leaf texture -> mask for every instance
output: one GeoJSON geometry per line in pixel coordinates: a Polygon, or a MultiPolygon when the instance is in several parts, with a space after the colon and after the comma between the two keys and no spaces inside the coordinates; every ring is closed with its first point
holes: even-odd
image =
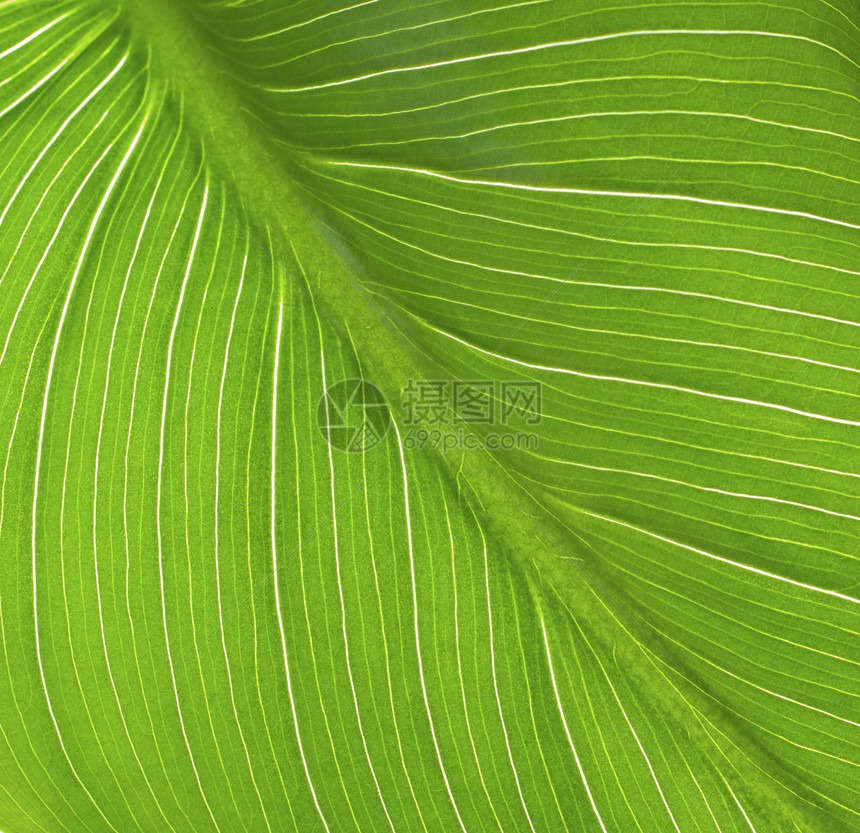
{"type": "Polygon", "coordinates": [[[860,386],[858,9],[848,1],[567,3],[563,0],[387,2],[5,0],[0,6],[0,821],[4,833],[59,831],[510,833],[677,831],[847,833],[860,825],[860,607],[860,386]],[[542,400],[536,448],[411,449],[401,394],[413,379],[540,383],[542,400]],[[371,380],[390,402],[391,427],[376,448],[344,454],[320,421],[327,387],[343,379],[371,380]]]}

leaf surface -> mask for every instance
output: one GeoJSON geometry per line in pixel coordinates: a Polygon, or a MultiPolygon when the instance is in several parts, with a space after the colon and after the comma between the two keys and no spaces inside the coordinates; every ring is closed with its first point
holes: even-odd
{"type": "Polygon", "coordinates": [[[850,832],[858,827],[860,386],[858,19],[856,5],[839,1],[569,4],[562,0],[335,3],[8,0],[0,5],[0,818],[5,833],[40,831],[380,831],[850,832]],[[418,448],[402,400],[415,381],[490,383],[499,415],[504,385],[540,385],[540,409],[512,417],[507,434],[532,434],[528,447],[488,448],[493,429],[446,410],[437,440],[418,448]],[[331,385],[354,378],[373,383],[388,403],[382,442],[357,454],[341,451],[331,385]]]}

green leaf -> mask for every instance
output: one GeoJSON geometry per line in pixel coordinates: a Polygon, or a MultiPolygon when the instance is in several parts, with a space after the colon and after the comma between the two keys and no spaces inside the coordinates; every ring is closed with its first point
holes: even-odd
{"type": "Polygon", "coordinates": [[[0,6],[0,819],[4,833],[103,831],[615,832],[847,832],[860,826],[860,548],[860,297],[859,22],[855,3],[812,0],[701,3],[438,0],[431,2],[5,0],[0,6]],[[494,425],[445,397],[412,425],[411,396],[454,391],[458,380],[493,393],[494,425]],[[509,395],[536,387],[543,397],[508,415],[509,395]]]}

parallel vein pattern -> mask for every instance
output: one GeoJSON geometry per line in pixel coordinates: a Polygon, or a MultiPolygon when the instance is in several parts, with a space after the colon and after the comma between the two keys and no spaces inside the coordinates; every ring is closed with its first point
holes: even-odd
{"type": "Polygon", "coordinates": [[[837,1],[570,4],[559,0],[318,3],[11,0],[0,2],[0,739],[0,826],[7,833],[102,831],[399,833],[849,831],[860,824],[860,617],[858,424],[860,38],[855,7],[837,1]],[[543,405],[536,446],[494,452],[413,450],[396,395],[417,374],[442,379],[540,382],[543,405]],[[328,385],[354,377],[373,381],[389,396],[393,423],[379,446],[358,455],[338,451],[318,405],[328,385]]]}

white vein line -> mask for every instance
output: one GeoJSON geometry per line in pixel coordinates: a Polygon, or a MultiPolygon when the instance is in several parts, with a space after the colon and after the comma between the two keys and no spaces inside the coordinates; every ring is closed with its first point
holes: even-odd
{"type": "Polygon", "coordinates": [[[379,609],[382,643],[384,653],[389,705],[402,768],[424,833],[429,833],[420,808],[406,764],[401,738],[397,721],[391,677],[390,664],[381,592],[379,582],[379,576],[376,564],[370,513],[366,465],[366,456],[362,454],[362,467],[365,514],[368,536],[369,552],[373,571],[377,602],[379,609]]]}
{"type": "Polygon", "coordinates": [[[735,674],[718,664],[707,659],[695,651],[690,650],[691,654],[692,653],[713,668],[740,682],[766,694],[798,706],[818,713],[841,722],[860,728],[860,723],[792,698],[759,685],[739,675],[735,674]]]}
{"type": "Polygon", "coordinates": [[[131,563],[128,538],[127,496],[128,486],[129,455],[132,433],[134,425],[135,406],[144,346],[151,312],[165,264],[184,214],[187,203],[187,196],[180,210],[163,254],[157,271],[145,316],[138,349],[138,354],[135,366],[132,388],[131,402],[129,407],[128,426],[124,459],[123,498],[123,519],[124,545],[126,560],[125,587],[126,606],[132,638],[135,632],[133,618],[131,613],[129,588],[131,563]]]}
{"type": "MultiPolygon", "coordinates": [[[[244,518],[247,537],[245,548],[247,560],[249,587],[253,588],[255,584],[254,579],[252,557],[252,527],[250,510],[251,480],[251,466],[253,442],[257,425],[257,410],[263,376],[264,361],[260,361],[257,371],[253,399],[250,410],[250,424],[247,436],[248,440],[247,453],[245,460],[244,518]]],[[[264,704],[259,673],[259,636],[256,624],[258,620],[253,592],[249,599],[251,610],[253,644],[254,688],[262,717],[269,748],[294,827],[296,822],[278,755],[275,750],[264,704]]],[[[275,261],[272,260],[272,280],[265,318],[261,331],[261,344],[264,348],[270,332],[270,309],[275,290],[275,261]]],[[[261,281],[257,281],[254,303],[254,313],[256,311],[260,296],[261,281]]],[[[273,250],[268,227],[266,231],[269,239],[269,251],[273,250]]],[[[236,419],[238,419],[241,397],[237,402],[236,419]]],[[[243,364],[242,378],[244,386],[245,367],[243,364]]],[[[250,332],[245,345],[250,343],[250,332]]],[[[249,354],[246,349],[246,359],[249,354]]]]}
{"type": "Polygon", "coordinates": [[[541,625],[555,698],[559,711],[567,739],[574,756],[575,762],[593,810],[603,831],[607,833],[606,829],[598,810],[589,786],[576,749],[571,736],[559,695],[544,620],[541,614],[541,625]]]}
{"type": "MultiPolygon", "coordinates": [[[[546,274],[490,266],[476,262],[450,257],[412,243],[388,233],[335,206],[331,206],[341,214],[379,235],[400,245],[443,261],[498,274],[539,279],[579,287],[590,287],[640,292],[654,292],[716,301],[814,319],[860,328],[860,322],[784,307],[780,307],[716,295],[664,287],[617,284],[570,279],[546,274]]],[[[641,334],[632,334],[638,337],[672,343],[689,343],[704,346],[738,350],[804,362],[812,364],[856,373],[860,370],[788,354],[782,354],[725,344],[648,336],[641,334]]],[[[705,250],[743,252],[750,254],[760,254],[765,257],[778,257],[746,250],[688,246],[680,243],[672,248],[697,248],[705,250]]],[[[805,261],[778,258],[789,262],[831,269],[853,275],[860,273],[805,261]]],[[[617,240],[613,242],[629,245],[657,246],[662,244],[641,243],[617,240]]],[[[615,335],[616,331],[579,328],[585,332],[609,333],[615,335]]],[[[473,304],[457,301],[461,305],[473,308],[473,304]]],[[[493,220],[499,219],[481,215],[473,215],[493,220]]],[[[338,184],[354,184],[335,179],[338,184]]],[[[512,313],[498,313],[512,317],[512,313]]],[[[539,323],[545,323],[540,319],[532,319],[539,323]]],[[[570,329],[578,328],[566,325],[570,329]]],[[[629,261],[622,261],[626,266],[629,261]]],[[[466,212],[453,212],[459,214],[466,212]]]]}
{"type": "MultiPolygon", "coordinates": [[[[557,812],[564,827],[565,833],[570,833],[570,829],[567,824],[553,784],[549,769],[540,740],[540,733],[535,716],[533,690],[529,681],[528,664],[525,647],[523,643],[522,630],[513,576],[509,570],[507,575],[510,604],[510,614],[512,618],[512,628],[517,637],[516,642],[518,650],[515,665],[518,674],[522,668],[521,677],[525,687],[524,695],[528,706],[531,732],[535,739],[534,745],[537,749],[547,785],[557,812]]],[[[520,725],[520,737],[524,745],[529,746],[526,740],[526,734],[520,725]]],[[[547,811],[544,806],[544,819],[548,821],[547,811]]],[[[513,674],[513,668],[509,662],[509,669],[513,674]]]]}
{"type": "MultiPolygon", "coordinates": [[[[127,809],[132,813],[126,793],[122,791],[120,782],[110,759],[106,754],[94,722],[81,679],[79,666],[74,653],[70,612],[66,581],[65,560],[65,525],[67,496],[69,491],[69,468],[72,446],[72,439],[86,345],[89,329],[90,316],[100,264],[96,263],[86,305],[80,305],[83,310],[83,324],[78,341],[79,347],[69,410],[68,425],[65,441],[62,446],[64,450],[64,462],[60,493],[60,506],[57,514],[59,521],[57,534],[58,542],[58,559],[62,590],[64,616],[71,663],[73,672],[87,721],[96,738],[96,744],[124,803],[127,809]]],[[[135,825],[140,832],[144,831],[137,816],[132,815],[135,825]]],[[[108,238],[112,225],[112,220],[107,223],[105,234],[108,238]]],[[[92,651],[88,644],[88,659],[93,662],[92,651]]],[[[88,629],[84,624],[84,635],[88,638],[88,629]]],[[[102,241],[102,254],[105,249],[102,241]]]]}
{"type": "Polygon", "coordinates": [[[68,56],[46,75],[41,78],[38,82],[25,92],[17,99],[0,112],[0,118],[1,118],[39,89],[46,83],[70,61],[72,56],[68,56]]]}
{"type": "MultiPolygon", "coordinates": [[[[577,287],[593,287],[635,292],[652,292],[704,299],[835,323],[860,328],[860,322],[788,308],[756,303],[739,299],[664,287],[639,286],[630,284],[613,284],[584,281],[575,281],[544,274],[501,268],[446,256],[414,244],[385,232],[345,211],[335,209],[345,216],[375,233],[402,246],[443,261],[498,274],[534,278],[577,287]]],[[[641,333],[581,327],[564,323],[565,329],[588,333],[605,334],[646,340],[669,344],[682,344],[729,350],[794,361],[851,373],[860,373],[860,369],[814,359],[789,353],[785,354],[722,343],[656,336],[641,333]]],[[[454,303],[472,310],[483,310],[481,306],[436,295],[424,295],[422,297],[454,303]]],[[[510,318],[522,318],[521,314],[512,313],[496,310],[497,314],[510,318]]],[[[545,319],[530,317],[531,321],[538,324],[547,323],[545,319]]],[[[416,294],[410,290],[403,290],[410,294],[416,294]]]]}
{"type": "MultiPolygon", "coordinates": [[[[500,130],[528,127],[597,118],[611,118],[633,116],[667,116],[672,115],[735,119],[768,126],[824,135],[853,142],[860,142],[860,138],[836,132],[800,125],[759,118],[743,114],[701,110],[665,109],[656,110],[597,111],[588,113],[577,113],[518,122],[501,123],[461,133],[425,135],[396,142],[397,146],[421,142],[457,140],[485,134],[500,130]]],[[[726,164],[723,160],[686,158],[685,161],[712,164],[726,164]]],[[[350,145],[351,148],[376,146],[388,143],[374,142],[364,142],[350,145]]],[[[515,163],[515,165],[558,164],[554,162],[531,162],[515,163]]]]}
{"type": "MultiPolygon", "coordinates": [[[[128,427],[123,462],[122,526],[123,532],[123,550],[125,557],[125,592],[126,610],[132,641],[132,651],[140,685],[144,708],[155,743],[154,747],[163,772],[167,774],[163,756],[160,748],[146,695],[146,690],[140,671],[140,665],[135,638],[135,626],[130,604],[130,576],[131,562],[128,529],[128,512],[129,452],[135,420],[135,405],[143,353],[150,317],[164,267],[186,210],[188,198],[186,193],[165,247],[154,280],[139,341],[132,385],[131,400],[128,411],[128,427]]],[[[179,139],[182,123],[180,115],[180,129],[177,133],[160,172],[153,199],[161,186],[167,165],[179,139]]],[[[177,797],[172,783],[168,777],[168,786],[172,796],[183,817],[190,823],[188,815],[177,797]]]]}
{"type": "MultiPolygon", "coordinates": [[[[134,642],[134,623],[130,606],[130,568],[131,564],[129,543],[127,510],[128,502],[128,488],[129,454],[134,423],[138,384],[143,353],[150,317],[162,274],[188,203],[188,194],[186,193],[160,260],[153,284],[143,323],[139,342],[132,386],[131,400],[128,412],[128,425],[123,466],[123,522],[124,550],[126,559],[125,582],[125,592],[126,606],[131,634],[134,642]]],[[[183,114],[180,109],[178,129],[166,156],[158,178],[156,194],[163,181],[165,172],[181,135],[183,124],[183,114]]],[[[150,714],[146,698],[144,693],[144,703],[148,716],[150,714]]],[[[139,668],[139,663],[135,644],[134,653],[135,661],[139,668]]],[[[156,742],[156,748],[163,766],[159,748],[156,742]]]]}
{"type": "Polygon", "coordinates": [[[658,779],[648,756],[623,706],[611,681],[598,657],[598,663],[600,667],[627,724],[644,759],[659,793],[662,801],[676,831],[681,832],[664,794],[658,779]]]}
{"type": "MultiPolygon", "coordinates": [[[[188,365],[188,378],[184,401],[182,436],[183,534],[185,549],[189,593],[188,598],[192,639],[193,644],[197,645],[197,621],[194,617],[194,586],[191,556],[192,548],[190,537],[190,502],[188,486],[188,459],[189,413],[191,407],[193,384],[201,324],[206,306],[212,278],[221,248],[224,225],[224,216],[221,212],[218,223],[218,231],[212,254],[212,261],[203,291],[195,326],[188,365]]],[[[224,782],[236,815],[240,814],[233,786],[233,779],[228,778],[214,724],[199,651],[194,651],[203,697],[203,709],[197,712],[204,711],[215,748],[215,752],[222,772],[226,778],[224,782]]],[[[247,832],[246,820],[243,816],[241,822],[247,832]]],[[[202,521],[200,527],[201,538],[204,534],[202,521]]]]}
{"type": "MultiPolygon", "coordinates": [[[[2,481],[0,489],[0,533],[2,533],[3,524],[8,468],[11,457],[12,447],[14,442],[32,367],[36,352],[44,331],[44,324],[33,345],[23,383],[19,403],[13,423],[5,458],[2,481]]],[[[0,600],[0,616],[2,613],[2,600],[0,600]]]]}
{"type": "Polygon", "coordinates": [[[611,467],[597,466],[573,461],[553,460],[553,462],[571,467],[616,474],[621,474],[644,478],[686,487],[696,490],[736,498],[767,502],[808,510],[852,521],[860,521],[860,516],[842,513],[818,506],[766,495],[736,492],[714,487],[709,487],[699,484],[646,472],[611,467]]]}
{"type": "MultiPolygon", "coordinates": [[[[392,28],[387,28],[383,31],[362,35],[337,42],[330,42],[306,52],[300,53],[276,65],[267,65],[263,68],[269,69],[273,66],[283,67],[287,64],[316,56],[333,47],[339,47],[365,41],[375,41],[392,36],[403,36],[404,32],[413,34],[419,30],[439,26],[461,26],[463,20],[484,15],[491,15],[500,12],[508,13],[515,9],[536,5],[546,5],[554,0],[523,0],[523,2],[507,3],[502,6],[492,7],[488,6],[460,14],[427,20],[423,22],[410,25],[396,25],[392,28]]],[[[414,110],[425,109],[419,107],[414,110]]],[[[411,109],[405,112],[415,111],[411,109]]]]}
{"type": "Polygon", "coordinates": [[[774,403],[713,393],[669,384],[587,373],[559,367],[547,366],[522,361],[484,349],[435,327],[427,325],[430,329],[455,341],[470,349],[503,361],[532,369],[568,375],[600,381],[609,381],[680,392],[728,402],[757,406],[836,424],[860,426],[860,422],[797,409],[774,403]]]}
{"type": "Polygon", "coordinates": [[[698,781],[690,768],[689,764],[685,760],[685,764],[690,775],[695,784],[706,807],[719,833],[723,833],[722,829],[719,824],[703,791],[698,781]]]}
{"type": "Polygon", "coordinates": [[[93,89],[66,119],[50,140],[43,148],[22,179],[19,183],[0,216],[0,224],[1,226],[12,204],[34,170],[41,160],[50,149],[68,125],[74,118],[92,99],[117,73],[127,61],[126,55],[101,83],[93,89]]]}
{"type": "Polygon", "coordinates": [[[755,829],[745,810],[723,775],[719,773],[722,780],[744,817],[750,829],[755,833],[756,833],[755,829]]]}
{"type": "MultiPolygon", "coordinates": [[[[51,719],[63,753],[76,779],[92,802],[96,810],[110,828],[116,831],[80,778],[67,752],[48,691],[42,660],[39,633],[38,610],[36,541],[37,535],[37,515],[39,484],[46,418],[54,366],[65,319],[79,275],[97,224],[116,183],[142,134],[146,121],[144,121],[121,161],[105,192],[92,220],[66,294],[52,348],[42,405],[36,457],[31,532],[34,631],[37,660],[42,685],[51,719]]],[[[80,193],[89,178],[114,145],[109,145],[92,169],[74,197],[80,193]]]]}
{"type": "Polygon", "coordinates": [[[273,385],[271,459],[271,541],[274,578],[275,604],[285,669],[287,686],[293,717],[294,728],[304,771],[316,809],[327,832],[331,832],[318,801],[308,767],[303,748],[291,682],[284,623],[281,610],[279,568],[277,554],[276,517],[276,468],[278,379],[283,318],[283,287],[280,295],[274,366],[273,385]]]}
{"type": "Polygon", "coordinates": [[[719,562],[733,566],[743,570],[776,580],[804,589],[841,599],[851,603],[860,605],[860,600],[850,596],[831,590],[814,586],[719,556],[659,535],[627,523],[599,514],[577,509],[585,514],[595,518],[609,522],[646,535],[661,541],[719,562]]]}
{"type": "Polygon", "coordinates": [[[616,33],[548,43],[457,58],[425,64],[391,68],[345,79],[300,87],[285,88],[265,87],[267,91],[282,93],[302,92],[340,86],[383,76],[437,68],[493,58],[525,54],[543,50],[584,44],[630,37],[662,35],[743,35],[782,38],[807,42],[836,53],[850,63],[854,63],[838,50],[826,44],[802,36],[753,30],[706,30],[684,29],[666,29],[664,30],[646,30],[616,33]]]}
{"type": "MultiPolygon", "coordinates": [[[[574,231],[569,229],[524,222],[478,212],[471,212],[455,209],[450,206],[412,198],[378,188],[370,188],[357,182],[332,178],[324,174],[319,174],[323,177],[334,181],[338,184],[412,203],[470,218],[484,219],[518,228],[525,228],[598,242],[602,242],[603,238],[574,231]]],[[[728,246],[714,246],[699,244],[659,242],[625,239],[615,237],[612,242],[618,245],[666,249],[687,249],[691,250],[736,253],[782,261],[788,263],[835,271],[843,274],[860,275],[860,271],[854,270],[814,261],[810,261],[775,253],[728,246]]],[[[545,279],[569,282],[562,279],[540,275],[534,275],[545,279]]],[[[578,281],[576,285],[594,285],[578,281]]],[[[845,297],[852,297],[843,292],[836,292],[845,297]]],[[[437,257],[442,257],[435,253],[429,252],[437,257]]],[[[647,290],[651,287],[640,287],[647,290]]]]}
{"type": "MultiPolygon", "coordinates": [[[[113,145],[109,145],[96,164],[87,175],[79,187],[66,208],[31,277],[22,295],[6,336],[2,353],[0,353],[0,363],[1,365],[6,355],[11,337],[24,304],[35,281],[57,238],[61,232],[62,228],[78,197],[95,169],[113,145]]],[[[9,262],[9,266],[14,261],[15,254],[9,262]]],[[[49,187],[56,181],[56,176],[49,187]]],[[[38,212],[38,207],[33,216],[38,212]]]]}
{"type": "Polygon", "coordinates": [[[214,538],[216,587],[222,649],[224,655],[232,707],[254,790],[259,803],[267,830],[271,833],[271,828],[266,811],[256,780],[248,748],[238,714],[233,686],[232,673],[226,643],[221,595],[219,517],[221,442],[221,425],[223,397],[229,359],[230,346],[234,330],[237,311],[243,289],[248,257],[246,252],[244,257],[240,281],[231,316],[219,389],[216,429],[215,496],[214,538]]]}
{"type": "Polygon", "coordinates": [[[172,683],[180,726],[199,790],[205,806],[215,828],[220,832],[220,828],[213,814],[202,785],[188,738],[182,713],[169,640],[166,611],[166,603],[164,587],[163,553],[160,517],[164,448],[164,439],[167,415],[167,399],[174,342],[185,292],[191,271],[204,219],[208,198],[208,183],[205,189],[200,212],[173,322],[168,345],[164,391],[162,406],[159,446],[156,513],[156,527],[163,627],[172,683]]]}
{"type": "MultiPolygon", "coordinates": [[[[1,365],[7,351],[11,337],[24,304],[43,264],[58,235],[67,215],[78,196],[77,192],[71,203],[65,211],[55,232],[48,244],[22,295],[6,336],[0,358],[1,365]]],[[[78,111],[107,83],[125,62],[125,57],[113,71],[85,100],[68,118],[39,155],[21,181],[0,216],[0,227],[14,200],[39,162],[78,111]]],[[[67,165],[89,138],[89,134],[64,162],[45,190],[30,218],[11,258],[0,278],[1,285],[19,250],[24,238],[48,193],[64,171],[67,165]]]]}
{"type": "MultiPolygon", "coordinates": [[[[0,489],[0,532],[2,532],[8,469],[14,442],[34,360],[45,328],[44,323],[31,350],[27,369],[21,390],[21,394],[7,448],[3,470],[2,485],[0,489]]],[[[37,757],[23,718],[19,703],[12,690],[12,699],[21,718],[28,744],[33,752],[34,758],[48,777],[48,782],[60,792],[59,787],[51,778],[49,773],[43,762],[37,757]]],[[[3,606],[2,598],[0,598],[0,642],[3,646],[4,655],[8,658],[8,652],[5,625],[2,614],[3,606]]],[[[24,768],[10,744],[11,756],[24,776],[25,780],[32,786],[24,768]]],[[[63,823],[47,802],[43,801],[47,809],[65,831],[69,833],[69,829],[63,823]]],[[[0,732],[8,744],[8,737],[5,730],[0,724],[0,732]]],[[[11,686],[11,669],[6,661],[7,675],[11,686]]],[[[68,800],[64,798],[67,806],[71,809],[68,800]]]]}
{"type": "Polygon", "coordinates": [[[547,186],[538,186],[492,180],[471,179],[453,176],[429,170],[409,167],[333,160],[327,160],[327,165],[336,166],[375,169],[417,174],[465,185],[496,187],[528,192],[572,194],[590,196],[606,196],[639,199],[646,199],[688,202],[705,205],[743,209],[814,220],[851,229],[860,230],[860,225],[855,224],[806,212],[728,201],[710,199],[679,194],[663,194],[651,192],[637,192],[591,189],[583,189],[547,186]]]}
{"type": "MultiPolygon", "coordinates": [[[[445,511],[447,530],[450,544],[452,584],[453,590],[453,613],[458,677],[461,691],[465,722],[472,752],[481,785],[495,821],[501,833],[504,831],[486,785],[471,727],[461,660],[459,619],[459,598],[456,567],[456,550],[447,502],[443,491],[442,498],[445,511]]],[[[510,808],[504,795],[503,801],[510,813],[510,808]]],[[[484,725],[486,735],[486,723],[484,725]]],[[[496,773],[498,780],[498,769],[496,773]]]]}
{"type": "MultiPolygon", "coordinates": [[[[395,833],[394,826],[386,806],[370,756],[364,732],[351,669],[345,607],[340,568],[335,489],[335,474],[332,453],[331,430],[331,421],[329,411],[329,399],[327,395],[322,398],[325,403],[327,443],[330,475],[333,533],[335,564],[341,612],[341,619],[346,667],[355,710],[356,718],[366,758],[380,802],[392,832],[395,833]]],[[[321,369],[323,389],[327,388],[324,352],[321,348],[320,353],[321,369]]]]}
{"type": "Polygon", "coordinates": [[[325,13],[311,19],[296,23],[279,30],[268,32],[248,38],[235,38],[236,42],[243,43],[257,41],[283,34],[289,31],[305,27],[321,20],[378,2],[378,0],[365,0],[354,5],[325,13]]]}
{"type": "Polygon", "coordinates": [[[52,21],[13,46],[0,53],[0,59],[2,59],[18,50],[58,23],[70,16],[73,12],[69,12],[52,21]]]}
{"type": "Polygon", "coordinates": [[[489,627],[491,669],[495,696],[509,762],[511,766],[520,800],[532,833],[536,833],[534,826],[525,801],[510,745],[508,734],[503,715],[499,692],[496,670],[491,596],[489,581],[489,572],[486,541],[483,531],[479,523],[478,527],[482,540],[483,556],[485,575],[485,586],[487,597],[487,608],[489,627]]]}
{"type": "Polygon", "coordinates": [[[422,693],[436,755],[447,792],[462,832],[467,833],[453,795],[442,759],[437,739],[424,680],[420,643],[418,621],[418,608],[412,533],[410,511],[408,484],[402,441],[397,424],[393,421],[392,423],[396,433],[404,487],[404,501],[413,602],[414,618],[413,616],[419,675],[421,682],[422,693]]]}
{"type": "Polygon", "coordinates": [[[161,816],[171,831],[175,829],[165,814],[143,766],[130,733],[115,682],[108,653],[104,623],[104,618],[100,588],[98,548],[97,543],[97,514],[100,452],[111,377],[111,365],[118,327],[130,276],[138,255],[158,190],[157,184],[146,210],[124,280],[119,299],[107,357],[104,392],[100,415],[95,455],[93,497],[93,550],[95,581],[102,646],[109,679],[125,734],[141,774],[161,816]]]}

